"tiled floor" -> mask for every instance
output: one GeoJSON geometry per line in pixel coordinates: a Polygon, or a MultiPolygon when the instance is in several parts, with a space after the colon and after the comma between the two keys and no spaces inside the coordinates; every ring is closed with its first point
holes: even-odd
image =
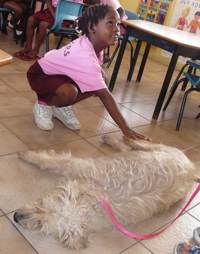
{"type": "MultiPolygon", "coordinates": [[[[176,242],[192,235],[192,230],[200,224],[200,204],[199,195],[195,199],[187,212],[172,226],[164,233],[155,239],[138,242],[135,240],[126,238],[116,230],[92,235],[90,239],[89,247],[82,251],[77,251],[66,250],[51,238],[40,236],[17,227],[14,223],[12,217],[14,210],[36,199],[53,188],[58,179],[48,173],[41,172],[33,167],[19,160],[17,156],[18,152],[30,149],[47,149],[51,148],[61,151],[70,149],[74,155],[85,157],[90,156],[94,157],[112,152],[101,144],[101,135],[105,133],[119,133],[119,129],[108,115],[98,99],[93,97],[78,104],[74,107],[82,126],[80,132],[74,132],[67,129],[56,120],[53,132],[45,132],[37,129],[33,122],[32,109],[35,97],[28,85],[26,78],[26,70],[31,63],[14,59],[13,63],[0,68],[0,189],[0,254],[13,254],[17,253],[24,254],[60,254],[69,253],[92,254],[96,253],[101,254],[151,254],[172,254],[176,242]]],[[[180,90],[176,95],[165,114],[161,114],[157,123],[151,123],[151,118],[160,87],[167,67],[149,60],[141,83],[137,84],[133,81],[126,85],[126,77],[128,60],[124,59],[119,75],[118,81],[113,93],[119,106],[130,125],[136,130],[151,137],[153,141],[175,146],[186,151],[187,155],[198,165],[200,165],[200,120],[194,120],[195,115],[199,112],[200,94],[193,94],[189,100],[180,132],[175,132],[175,126],[181,95],[180,90]]],[[[178,204],[167,212],[135,226],[131,226],[130,230],[145,233],[155,231],[167,222],[182,205],[178,204]]],[[[18,48],[11,39],[0,34],[0,47],[10,53],[15,52],[18,48]]],[[[111,69],[108,69],[108,76],[110,76],[111,69]]]]}

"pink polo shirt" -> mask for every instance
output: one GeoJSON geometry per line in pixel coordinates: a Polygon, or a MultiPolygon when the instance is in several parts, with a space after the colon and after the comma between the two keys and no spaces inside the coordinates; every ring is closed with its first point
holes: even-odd
{"type": "Polygon", "coordinates": [[[38,62],[42,69],[45,74],[52,75],[65,75],[69,77],[76,82],[82,93],[90,91],[96,91],[107,87],[102,75],[102,70],[101,66],[102,62],[102,55],[101,53],[98,59],[92,44],[87,36],[83,35],[65,46],[59,49],[54,49],[46,53],[43,58],[39,59],[38,62]]]}

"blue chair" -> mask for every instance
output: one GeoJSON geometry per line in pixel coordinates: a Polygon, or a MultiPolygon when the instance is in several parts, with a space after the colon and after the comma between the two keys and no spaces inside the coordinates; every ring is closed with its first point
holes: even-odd
{"type": "Polygon", "coordinates": [[[76,21],[82,14],[84,6],[84,4],[74,2],[66,0],[60,0],[58,3],[56,10],[55,19],[54,24],[50,28],[47,34],[46,39],[46,51],[50,50],[49,49],[49,36],[52,32],[53,34],[61,36],[56,48],[59,48],[62,41],[64,37],[68,37],[72,40],[78,37],[79,32],[76,26],[76,21]],[[64,27],[63,24],[64,20],[72,24],[68,27],[64,27]]]}
{"type": "MultiPolygon", "coordinates": [[[[118,51],[121,44],[121,42],[123,39],[123,35],[120,35],[118,39],[118,42],[116,47],[111,56],[109,58],[109,47],[108,49],[107,56],[104,57],[106,57],[106,61],[108,62],[106,66],[108,68],[109,68],[112,62],[116,55],[117,51],[118,51]]],[[[129,20],[132,20],[139,19],[139,17],[136,13],[126,10],[125,9],[125,13],[129,20]]],[[[131,63],[131,62],[133,54],[133,46],[131,41],[134,37],[130,34],[128,41],[127,41],[130,46],[130,51],[131,49],[130,56],[130,65],[131,63]]]]}
{"type": "MultiPolygon", "coordinates": [[[[184,84],[182,90],[185,90],[188,82],[191,84],[191,87],[185,91],[182,101],[182,102],[178,118],[176,128],[176,130],[179,130],[180,128],[181,123],[184,111],[187,98],[187,97],[192,91],[196,91],[200,92],[200,76],[196,75],[197,69],[200,69],[200,61],[196,60],[197,61],[188,60],[181,70],[172,86],[171,91],[170,89],[170,94],[165,105],[163,109],[165,111],[167,108],[179,84],[183,83],[184,84]],[[187,71],[185,73],[184,71],[187,67],[187,71]]],[[[200,117],[200,112],[196,117],[196,119],[200,117]]]]}

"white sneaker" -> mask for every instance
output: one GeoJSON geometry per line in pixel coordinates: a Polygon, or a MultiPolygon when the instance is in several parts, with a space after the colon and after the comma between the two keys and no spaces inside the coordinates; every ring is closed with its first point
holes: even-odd
{"type": "Polygon", "coordinates": [[[33,108],[34,118],[36,124],[38,128],[42,129],[43,130],[52,130],[54,126],[52,120],[52,116],[53,112],[52,111],[52,107],[47,105],[40,104],[37,102],[36,102],[33,108]]]}
{"type": "Polygon", "coordinates": [[[16,29],[16,35],[18,36],[22,35],[23,31],[19,30],[16,29]]]}
{"type": "Polygon", "coordinates": [[[73,111],[72,106],[62,107],[57,107],[53,106],[53,116],[58,119],[67,127],[72,130],[79,130],[80,128],[80,123],[76,117],[73,111]]]}

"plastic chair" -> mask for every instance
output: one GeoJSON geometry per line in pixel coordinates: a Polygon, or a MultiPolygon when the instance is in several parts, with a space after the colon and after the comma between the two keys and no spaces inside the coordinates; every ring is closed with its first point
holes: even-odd
{"type": "MultiPolygon", "coordinates": [[[[116,47],[113,52],[111,56],[109,58],[109,48],[108,46],[107,52],[104,57],[105,61],[103,62],[108,62],[106,66],[108,68],[109,68],[118,51],[121,44],[121,42],[123,39],[123,35],[120,35],[118,39],[118,42],[116,47]]],[[[139,19],[138,15],[136,13],[126,10],[125,9],[125,13],[128,18],[128,19],[132,20],[139,19]]],[[[130,35],[128,41],[127,41],[130,46],[130,51],[131,49],[130,56],[130,64],[132,59],[133,53],[133,46],[131,41],[134,37],[130,35]]]]}
{"type": "Polygon", "coordinates": [[[80,33],[76,27],[76,21],[78,17],[82,15],[84,4],[74,2],[65,0],[60,0],[58,3],[56,10],[55,19],[54,23],[48,32],[46,36],[46,51],[50,50],[49,49],[49,36],[52,32],[56,35],[61,35],[61,37],[58,43],[56,48],[59,48],[62,41],[64,37],[69,37],[67,38],[73,39],[77,38],[79,33],[80,33]],[[64,27],[63,24],[64,20],[72,24],[68,27],[64,27]]]}
{"type": "MultiPolygon", "coordinates": [[[[172,86],[171,91],[170,89],[170,94],[164,107],[163,110],[164,111],[166,110],[179,84],[183,83],[184,85],[183,90],[185,89],[188,82],[190,82],[191,86],[190,88],[186,90],[183,97],[181,106],[177,122],[176,129],[177,130],[181,129],[180,128],[181,123],[184,111],[187,98],[187,97],[192,91],[196,91],[200,92],[200,76],[196,75],[196,70],[199,69],[200,69],[200,61],[196,61],[188,60],[186,64],[183,66],[176,79],[172,86]],[[187,72],[184,72],[184,69],[185,71],[187,67],[187,72]]],[[[196,119],[200,117],[200,115],[199,113],[196,117],[196,119]]]]}

